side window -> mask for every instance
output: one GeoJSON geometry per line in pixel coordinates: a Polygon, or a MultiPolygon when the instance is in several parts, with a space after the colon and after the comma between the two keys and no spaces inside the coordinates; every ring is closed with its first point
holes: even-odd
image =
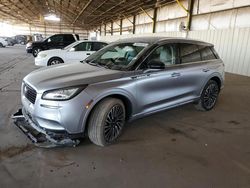
{"type": "Polygon", "coordinates": [[[61,35],[53,35],[55,36],[51,36],[48,40],[48,42],[54,42],[58,43],[59,42],[63,42],[63,36],[61,35]]]}
{"type": "Polygon", "coordinates": [[[206,46],[199,46],[201,52],[202,60],[211,60],[216,59],[216,57],[212,51],[210,47],[206,46]]]}
{"type": "Polygon", "coordinates": [[[108,44],[99,42],[94,42],[92,46],[93,46],[92,51],[97,51],[106,46],[108,44]]]}
{"type": "Polygon", "coordinates": [[[147,60],[147,63],[153,61],[159,61],[165,64],[165,67],[173,65],[177,63],[176,58],[176,46],[173,44],[168,44],[161,46],[156,49],[156,50],[151,53],[147,60]]]}
{"type": "Polygon", "coordinates": [[[179,45],[180,51],[181,62],[182,64],[185,63],[189,63],[194,62],[201,61],[201,55],[199,50],[197,46],[197,45],[192,44],[188,44],[184,43],[179,45]]]}
{"type": "Polygon", "coordinates": [[[64,36],[64,41],[68,42],[72,42],[76,40],[74,39],[73,35],[67,35],[69,34],[65,35],[64,36]]]}
{"type": "Polygon", "coordinates": [[[74,51],[91,51],[91,43],[89,42],[84,42],[80,43],[73,47],[74,49],[74,51]]]}

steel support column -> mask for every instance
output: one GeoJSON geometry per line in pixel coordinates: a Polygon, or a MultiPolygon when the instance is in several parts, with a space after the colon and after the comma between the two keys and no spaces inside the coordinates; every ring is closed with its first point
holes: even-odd
{"type": "Polygon", "coordinates": [[[113,20],[111,23],[111,35],[113,35],[113,20]]]}
{"type": "Polygon", "coordinates": [[[187,29],[190,30],[191,28],[192,18],[193,12],[194,0],[188,0],[188,16],[187,29]]]}
{"type": "Polygon", "coordinates": [[[104,36],[106,36],[106,24],[104,24],[104,36]]]}
{"type": "Polygon", "coordinates": [[[133,29],[133,34],[135,34],[135,31],[136,27],[135,29],[136,25],[136,15],[134,15],[133,18],[133,27],[132,31],[133,29]]]}
{"type": "Polygon", "coordinates": [[[123,24],[123,20],[121,18],[120,20],[120,35],[122,35],[123,24]]]}
{"type": "Polygon", "coordinates": [[[156,31],[157,15],[158,8],[156,6],[154,9],[153,15],[153,19],[152,17],[153,21],[153,33],[157,32],[156,31]]]}

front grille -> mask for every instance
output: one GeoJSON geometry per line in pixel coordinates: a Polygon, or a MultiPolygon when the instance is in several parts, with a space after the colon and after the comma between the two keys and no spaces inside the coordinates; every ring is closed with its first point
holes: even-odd
{"type": "Polygon", "coordinates": [[[33,104],[35,103],[36,99],[37,93],[33,88],[26,84],[24,84],[23,91],[25,97],[33,104]]]}

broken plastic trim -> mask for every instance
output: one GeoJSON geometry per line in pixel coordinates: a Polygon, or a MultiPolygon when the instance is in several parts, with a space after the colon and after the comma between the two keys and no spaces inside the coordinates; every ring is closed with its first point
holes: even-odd
{"type": "Polygon", "coordinates": [[[41,129],[34,124],[33,121],[24,115],[22,109],[20,109],[14,114],[10,117],[14,120],[14,123],[37,147],[49,148],[58,147],[75,147],[81,142],[78,140],[72,139],[63,134],[58,134],[54,133],[50,134],[50,133],[46,131],[41,129]],[[52,135],[54,136],[52,138],[51,134],[52,135]]]}

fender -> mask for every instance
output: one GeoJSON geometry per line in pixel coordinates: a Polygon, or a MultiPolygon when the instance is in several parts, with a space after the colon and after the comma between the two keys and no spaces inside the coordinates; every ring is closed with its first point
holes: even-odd
{"type": "Polygon", "coordinates": [[[99,102],[105,98],[106,98],[113,95],[120,95],[128,99],[130,102],[132,106],[132,113],[130,114],[133,114],[133,109],[135,109],[136,103],[135,97],[130,93],[123,89],[119,88],[114,88],[116,89],[108,90],[100,95],[99,95],[92,99],[93,101],[90,107],[86,112],[87,113],[82,114],[81,120],[82,120],[81,128],[81,132],[85,132],[86,125],[90,114],[93,109],[99,102]]]}
{"type": "Polygon", "coordinates": [[[199,93],[201,96],[201,94],[203,90],[203,89],[209,80],[210,80],[214,77],[216,77],[220,79],[221,83],[221,87],[220,90],[222,88],[224,84],[224,80],[220,73],[219,72],[215,72],[213,73],[207,77],[207,78],[203,84],[203,85],[199,93]]]}

